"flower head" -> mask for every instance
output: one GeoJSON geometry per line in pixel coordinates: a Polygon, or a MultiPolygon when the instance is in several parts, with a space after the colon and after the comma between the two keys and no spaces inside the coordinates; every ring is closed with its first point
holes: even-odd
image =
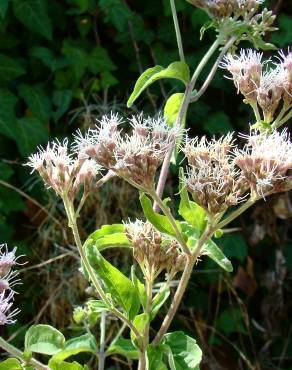
{"type": "Polygon", "coordinates": [[[157,276],[164,270],[172,274],[173,274],[183,269],[185,260],[183,255],[180,252],[178,243],[174,240],[167,239],[148,222],[144,222],[137,220],[134,222],[125,223],[125,228],[126,234],[133,247],[134,258],[135,258],[145,273],[152,271],[157,276]]]}
{"type": "Polygon", "coordinates": [[[237,150],[234,162],[241,170],[241,175],[249,185],[253,193],[262,198],[265,194],[282,191],[285,189],[285,184],[288,179],[288,172],[292,167],[292,144],[288,133],[285,129],[282,133],[275,131],[271,134],[256,131],[252,131],[250,136],[246,137],[247,142],[243,150],[237,150]]]}
{"type": "Polygon", "coordinates": [[[0,325],[12,324],[16,322],[17,321],[13,319],[20,311],[19,309],[15,309],[12,311],[10,310],[13,304],[13,300],[15,292],[10,290],[8,295],[4,292],[0,294],[0,325]]]}
{"type": "Polygon", "coordinates": [[[185,178],[186,189],[191,193],[193,199],[211,215],[215,215],[225,211],[230,205],[235,205],[241,200],[241,196],[245,189],[244,184],[239,182],[239,174],[233,162],[233,157],[231,153],[233,146],[233,136],[230,134],[218,140],[213,139],[209,141],[204,137],[200,140],[197,138],[187,141],[183,150],[187,158],[189,164],[185,178]]]}
{"type": "Polygon", "coordinates": [[[16,265],[18,263],[17,259],[21,257],[21,256],[16,257],[16,253],[17,249],[16,247],[11,251],[9,253],[8,249],[7,244],[4,244],[0,245],[0,277],[3,276],[7,276],[10,272],[12,267],[16,265]]]}

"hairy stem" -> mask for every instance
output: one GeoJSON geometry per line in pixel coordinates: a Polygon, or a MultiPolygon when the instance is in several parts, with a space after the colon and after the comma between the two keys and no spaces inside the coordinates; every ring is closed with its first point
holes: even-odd
{"type": "Polygon", "coordinates": [[[178,47],[180,58],[180,59],[183,63],[185,60],[183,48],[182,41],[179,24],[178,22],[177,13],[175,5],[175,0],[170,0],[171,9],[173,17],[174,24],[176,36],[178,47]]]}
{"type": "Polygon", "coordinates": [[[163,202],[161,199],[154,190],[150,194],[150,195],[168,219],[172,226],[176,235],[177,240],[180,244],[186,254],[190,255],[190,250],[186,243],[182,234],[179,230],[175,219],[169,209],[163,202]]]}
{"type": "Polygon", "coordinates": [[[7,352],[16,358],[20,359],[22,362],[27,363],[33,366],[35,369],[40,370],[50,370],[49,367],[43,364],[37,360],[33,358],[32,358],[27,361],[24,359],[23,352],[16,348],[12,345],[6,341],[1,337],[0,338],[0,347],[4,349],[7,352]]]}
{"type": "Polygon", "coordinates": [[[121,320],[126,323],[129,328],[133,331],[138,338],[141,337],[139,333],[132,323],[121,312],[112,306],[103,289],[90,264],[82,245],[78,229],[75,212],[72,204],[66,196],[64,196],[63,200],[65,208],[69,222],[69,226],[72,230],[72,231],[76,245],[82,261],[90,277],[91,282],[102,300],[110,307],[111,312],[121,320]]]}

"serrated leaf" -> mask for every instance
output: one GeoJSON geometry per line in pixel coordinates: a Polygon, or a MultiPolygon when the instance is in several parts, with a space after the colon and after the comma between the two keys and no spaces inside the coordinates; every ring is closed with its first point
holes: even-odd
{"type": "Polygon", "coordinates": [[[123,338],[118,338],[115,342],[111,343],[108,349],[107,350],[107,354],[111,355],[112,354],[118,354],[123,356],[129,359],[133,359],[135,360],[139,358],[138,350],[136,348],[133,344],[131,340],[123,338]]]}
{"type": "Polygon", "coordinates": [[[124,274],[102,257],[98,249],[95,245],[85,245],[85,250],[88,257],[90,263],[95,272],[102,281],[114,300],[122,307],[127,314],[130,319],[135,317],[140,307],[140,302],[138,294],[136,289],[130,279],[127,278],[124,274]]]}
{"type": "MultiPolygon", "coordinates": [[[[149,222],[159,231],[165,234],[169,235],[176,238],[176,234],[174,230],[172,225],[166,216],[165,216],[153,211],[152,203],[151,200],[147,197],[145,193],[140,194],[140,201],[144,214],[149,222]]],[[[180,225],[178,221],[177,220],[177,225],[180,230],[180,225]]]]}
{"type": "Polygon", "coordinates": [[[37,146],[47,141],[49,136],[46,126],[42,122],[35,118],[31,117],[25,117],[17,120],[17,128],[15,134],[15,138],[19,151],[23,157],[27,157],[30,154],[35,150],[37,146]]]}
{"type": "MultiPolygon", "coordinates": [[[[184,98],[184,94],[182,93],[176,93],[171,95],[168,99],[164,108],[164,117],[167,123],[171,126],[173,126],[177,119],[180,109],[182,102],[184,98]]],[[[183,123],[183,127],[185,124],[185,118],[184,116],[183,123]]]]}
{"type": "Polygon", "coordinates": [[[126,106],[131,107],[134,102],[146,88],[156,81],[163,78],[177,79],[182,81],[186,85],[189,81],[190,77],[190,73],[189,68],[187,64],[183,62],[173,62],[166,68],[161,66],[157,66],[147,69],[138,79],[134,87],[134,89],[129,99],[126,106]]]}
{"type": "Polygon", "coordinates": [[[25,70],[19,62],[15,59],[3,54],[0,54],[0,81],[6,82],[9,81],[13,80],[22,75],[25,74],[25,70]]]}
{"type": "Polygon", "coordinates": [[[89,56],[89,60],[88,67],[91,72],[95,74],[103,72],[116,70],[117,67],[115,65],[112,61],[109,55],[107,50],[102,47],[98,46],[100,47],[95,47],[91,52],[89,56]]]}
{"type": "Polygon", "coordinates": [[[128,21],[132,18],[133,14],[130,9],[125,2],[124,2],[120,0],[99,0],[99,6],[103,12],[104,17],[106,21],[107,22],[113,24],[118,31],[121,32],[125,31],[125,30],[128,25],[128,21]]]}
{"type": "Polygon", "coordinates": [[[22,367],[18,359],[12,358],[10,358],[6,360],[1,362],[0,365],[0,370],[22,370],[22,367]]]}
{"type": "Polygon", "coordinates": [[[23,98],[27,105],[31,110],[37,118],[46,123],[49,121],[51,112],[51,102],[45,91],[43,87],[39,85],[32,86],[24,84],[19,86],[19,95],[23,98]]]}
{"type": "Polygon", "coordinates": [[[231,262],[224,254],[221,249],[217,246],[215,242],[211,240],[208,240],[204,245],[204,246],[202,250],[202,254],[208,256],[221,267],[228,272],[232,272],[233,271],[233,267],[231,262]]]}
{"type": "Polygon", "coordinates": [[[33,32],[37,33],[41,35],[50,40],[52,40],[52,25],[47,13],[47,4],[45,0],[13,0],[13,9],[15,17],[26,27],[33,32]]]}
{"type": "Polygon", "coordinates": [[[31,49],[30,50],[30,56],[38,59],[53,72],[57,71],[57,70],[65,67],[70,65],[71,64],[68,58],[63,57],[57,58],[54,54],[52,50],[44,47],[35,47],[31,49]]]}
{"type": "Polygon", "coordinates": [[[76,362],[75,361],[71,363],[57,360],[51,359],[48,365],[51,370],[85,370],[85,368],[83,366],[76,362]]]}
{"type": "Polygon", "coordinates": [[[64,360],[71,356],[76,355],[80,353],[86,352],[94,354],[97,354],[98,349],[97,346],[95,337],[91,334],[88,333],[81,336],[74,338],[71,339],[67,341],[66,342],[63,350],[59,352],[52,357],[53,360],[64,360]]]}
{"type": "Polygon", "coordinates": [[[180,331],[176,332],[165,334],[163,340],[163,344],[169,347],[170,351],[169,356],[169,363],[171,370],[196,370],[202,359],[202,352],[194,339],[188,336],[184,333],[180,331]]]}
{"type": "Polygon", "coordinates": [[[65,338],[61,332],[51,326],[47,325],[41,325],[34,325],[30,327],[27,331],[25,335],[25,350],[37,353],[45,354],[49,355],[53,355],[63,349],[65,344],[65,338]]]}

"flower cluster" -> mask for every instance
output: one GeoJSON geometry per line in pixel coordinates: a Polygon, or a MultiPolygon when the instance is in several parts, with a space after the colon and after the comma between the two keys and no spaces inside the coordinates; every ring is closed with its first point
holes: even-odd
{"type": "Polygon", "coordinates": [[[243,150],[236,150],[235,163],[241,170],[241,176],[248,183],[251,190],[254,193],[259,197],[264,197],[266,194],[278,192],[286,190],[286,184],[289,179],[288,175],[288,171],[292,169],[292,144],[289,135],[285,129],[282,133],[275,131],[271,134],[266,133],[254,132],[253,135],[247,137],[247,142],[243,150]]]}
{"type": "Polygon", "coordinates": [[[17,257],[15,256],[16,248],[14,248],[10,253],[8,250],[7,245],[0,245],[0,325],[11,324],[15,322],[13,318],[19,311],[18,309],[10,310],[13,304],[13,300],[15,292],[13,289],[14,286],[19,283],[20,280],[16,278],[17,276],[17,272],[11,270],[17,263],[17,257]]]}
{"type": "Polygon", "coordinates": [[[165,155],[180,134],[180,130],[176,128],[170,128],[162,118],[158,117],[157,119],[145,118],[142,114],[129,120],[132,127],[132,134],[125,134],[118,128],[122,121],[118,116],[113,114],[109,117],[104,115],[96,129],[89,131],[83,138],[80,134],[75,141],[75,149],[82,158],[90,158],[130,182],[134,185],[141,188],[146,191],[153,188],[155,175],[158,168],[161,164],[165,155]]]}
{"type": "Polygon", "coordinates": [[[101,167],[96,164],[93,160],[82,158],[78,156],[73,157],[69,152],[68,141],[64,140],[63,142],[56,141],[48,144],[46,149],[40,148],[38,152],[30,156],[27,165],[38,172],[47,186],[54,189],[56,193],[62,197],[66,194],[72,201],[75,197],[82,185],[85,193],[90,191],[94,183],[95,178],[99,174],[101,167]]]}
{"type": "Polygon", "coordinates": [[[185,178],[186,188],[191,194],[195,202],[205,209],[211,215],[215,215],[225,211],[230,206],[235,205],[241,200],[241,196],[244,192],[246,188],[245,184],[239,180],[239,173],[235,165],[231,151],[232,151],[234,142],[232,135],[228,135],[218,140],[213,139],[209,141],[204,137],[200,139],[196,138],[191,140],[187,139],[185,145],[182,149],[187,158],[188,162],[187,174],[185,178]]]}
{"type": "Polygon", "coordinates": [[[167,239],[148,222],[143,222],[137,219],[136,221],[125,224],[125,228],[126,234],[133,247],[133,251],[134,257],[141,267],[142,271],[146,274],[153,274],[156,278],[164,269],[172,276],[177,272],[183,270],[185,263],[185,255],[180,252],[178,243],[174,240],[167,239]]]}
{"type": "Polygon", "coordinates": [[[226,69],[231,73],[234,83],[237,88],[245,97],[245,102],[251,105],[255,109],[261,108],[265,122],[270,123],[274,121],[277,112],[279,112],[279,108],[282,107],[282,115],[288,112],[292,106],[292,53],[290,52],[286,55],[280,51],[280,59],[278,63],[273,63],[274,67],[271,67],[271,61],[262,61],[262,53],[258,53],[250,49],[241,51],[239,55],[227,55],[221,65],[221,67],[226,69]]]}
{"type": "Polygon", "coordinates": [[[245,17],[252,14],[256,13],[259,7],[265,0],[203,0],[186,0],[191,4],[206,11],[209,15],[212,18],[220,20],[220,19],[227,18],[234,16],[238,17],[240,16],[245,17]]]}

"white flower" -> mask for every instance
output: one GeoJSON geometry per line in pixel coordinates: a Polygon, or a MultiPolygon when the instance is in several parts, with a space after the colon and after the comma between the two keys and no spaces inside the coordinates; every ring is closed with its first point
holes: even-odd
{"type": "Polygon", "coordinates": [[[5,295],[5,292],[1,293],[0,296],[0,325],[12,324],[16,322],[17,321],[12,318],[20,312],[20,310],[19,309],[15,309],[12,311],[10,311],[10,307],[11,308],[13,304],[13,300],[15,292],[14,291],[10,291],[8,295],[5,295]]]}

